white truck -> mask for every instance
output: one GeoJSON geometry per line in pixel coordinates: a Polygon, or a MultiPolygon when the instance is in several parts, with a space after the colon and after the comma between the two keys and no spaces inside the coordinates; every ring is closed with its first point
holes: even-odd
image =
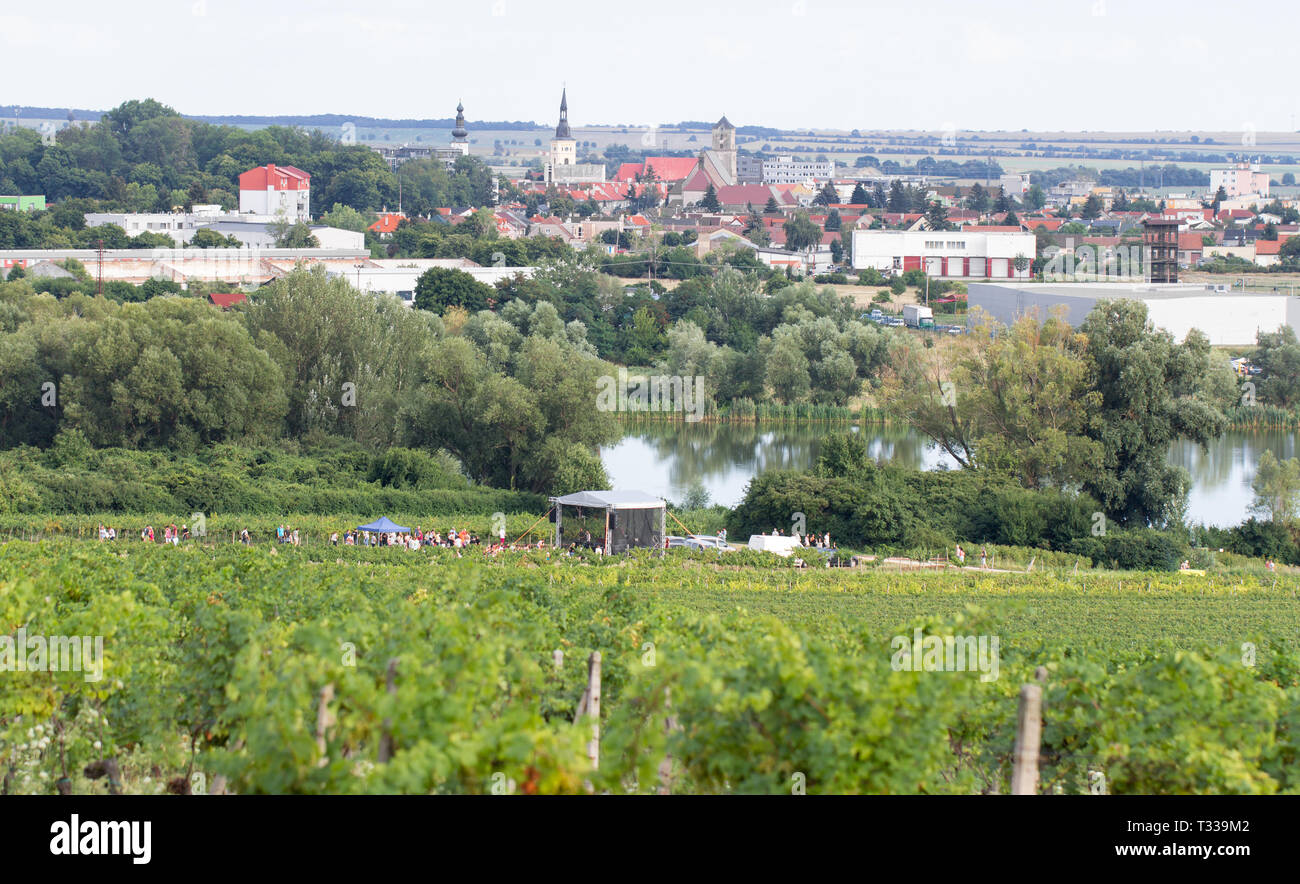
{"type": "Polygon", "coordinates": [[[759,534],[750,536],[748,543],[748,548],[757,551],[767,551],[783,557],[789,556],[798,548],[802,548],[800,537],[788,535],[769,535],[759,534]]]}
{"type": "Polygon", "coordinates": [[[912,328],[933,328],[934,324],[933,315],[931,308],[919,305],[904,305],[903,310],[903,316],[905,325],[912,328]]]}

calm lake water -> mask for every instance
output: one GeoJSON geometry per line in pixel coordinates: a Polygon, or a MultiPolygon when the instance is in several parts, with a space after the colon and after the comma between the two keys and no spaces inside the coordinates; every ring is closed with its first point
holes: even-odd
{"type": "MultiPolygon", "coordinates": [[[[713,502],[734,507],[742,498],[748,481],[766,469],[810,469],[819,455],[823,435],[842,431],[840,426],[720,424],[663,424],[631,426],[622,440],[601,454],[614,488],[641,490],[680,501],[694,484],[704,487],[713,502]]],[[[1168,461],[1186,468],[1193,478],[1188,507],[1188,522],[1230,527],[1246,519],[1252,496],[1250,485],[1258,458],[1267,449],[1282,459],[1297,456],[1297,435],[1294,431],[1231,431],[1203,450],[1192,442],[1172,445],[1168,461]]],[[[873,426],[866,430],[873,456],[915,469],[933,469],[942,465],[956,466],[947,455],[907,428],[873,426]]]]}

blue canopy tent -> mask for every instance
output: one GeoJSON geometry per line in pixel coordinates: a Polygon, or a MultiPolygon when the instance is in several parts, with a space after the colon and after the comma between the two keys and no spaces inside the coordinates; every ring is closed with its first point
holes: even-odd
{"type": "Polygon", "coordinates": [[[381,518],[369,524],[358,526],[357,530],[366,532],[379,533],[409,533],[410,529],[406,527],[400,526],[394,523],[386,517],[381,518]]]}

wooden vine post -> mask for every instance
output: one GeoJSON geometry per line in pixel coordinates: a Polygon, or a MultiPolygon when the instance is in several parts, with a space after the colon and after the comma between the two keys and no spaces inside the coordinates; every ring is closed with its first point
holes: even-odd
{"type": "Polygon", "coordinates": [[[575,713],[574,722],[576,723],[586,714],[592,718],[592,736],[588,744],[588,756],[594,768],[598,768],[599,756],[599,732],[601,667],[601,655],[599,651],[593,651],[588,660],[588,682],[575,713]]]}
{"type": "MultiPolygon", "coordinates": [[[[385,717],[382,726],[382,731],[378,754],[378,763],[386,763],[390,761],[394,751],[394,742],[392,732],[392,717],[385,717]]],[[[388,660],[386,676],[386,691],[391,696],[395,696],[397,692],[395,681],[398,661],[397,657],[388,660]]]]}
{"type": "Polygon", "coordinates": [[[320,690],[315,733],[317,746],[321,757],[318,762],[318,766],[323,767],[329,764],[327,752],[326,730],[334,723],[334,719],[328,708],[328,704],[334,699],[334,683],[328,683],[320,690]]]}
{"type": "Polygon", "coordinates": [[[1017,728],[1014,750],[1011,789],[1013,795],[1037,795],[1038,785],[1038,761],[1041,742],[1041,716],[1042,684],[1024,684],[1021,689],[1019,701],[1017,728]]]}
{"type": "MultiPolygon", "coordinates": [[[[664,759],[660,763],[658,771],[660,782],[658,793],[662,795],[671,794],[673,780],[672,776],[673,760],[671,751],[665,753],[664,759]]],[[[676,718],[672,713],[670,688],[664,687],[664,707],[666,716],[664,723],[665,734],[670,736],[675,731],[680,729],[676,718]]]]}

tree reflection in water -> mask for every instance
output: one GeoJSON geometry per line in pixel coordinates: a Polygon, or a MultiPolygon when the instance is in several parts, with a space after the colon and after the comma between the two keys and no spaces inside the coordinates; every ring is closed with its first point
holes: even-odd
{"type": "MultiPolygon", "coordinates": [[[[751,478],[770,469],[807,470],[815,464],[824,436],[847,431],[867,433],[870,453],[878,459],[912,469],[932,469],[943,465],[954,467],[949,457],[903,425],[871,425],[863,429],[844,424],[720,423],[650,422],[629,423],[623,440],[601,453],[614,488],[643,490],[679,502],[693,485],[707,489],[713,502],[733,507],[740,501],[751,478]]],[[[1266,448],[1282,459],[1300,454],[1296,432],[1280,430],[1233,430],[1213,442],[1205,452],[1192,442],[1176,442],[1169,452],[1169,462],[1186,468],[1192,477],[1187,519],[1191,522],[1231,527],[1247,518],[1252,496],[1250,485],[1259,457],[1266,448]]]]}
{"type": "MultiPolygon", "coordinates": [[[[816,463],[824,436],[859,429],[846,424],[806,424],[688,423],[663,421],[629,424],[623,440],[601,453],[614,488],[643,490],[678,502],[694,484],[702,486],[716,503],[731,506],[738,504],[751,477],[770,470],[808,470],[816,463]]],[[[866,430],[871,440],[869,448],[874,457],[914,469],[928,469],[951,460],[906,427],[872,425],[866,430]]]]}

